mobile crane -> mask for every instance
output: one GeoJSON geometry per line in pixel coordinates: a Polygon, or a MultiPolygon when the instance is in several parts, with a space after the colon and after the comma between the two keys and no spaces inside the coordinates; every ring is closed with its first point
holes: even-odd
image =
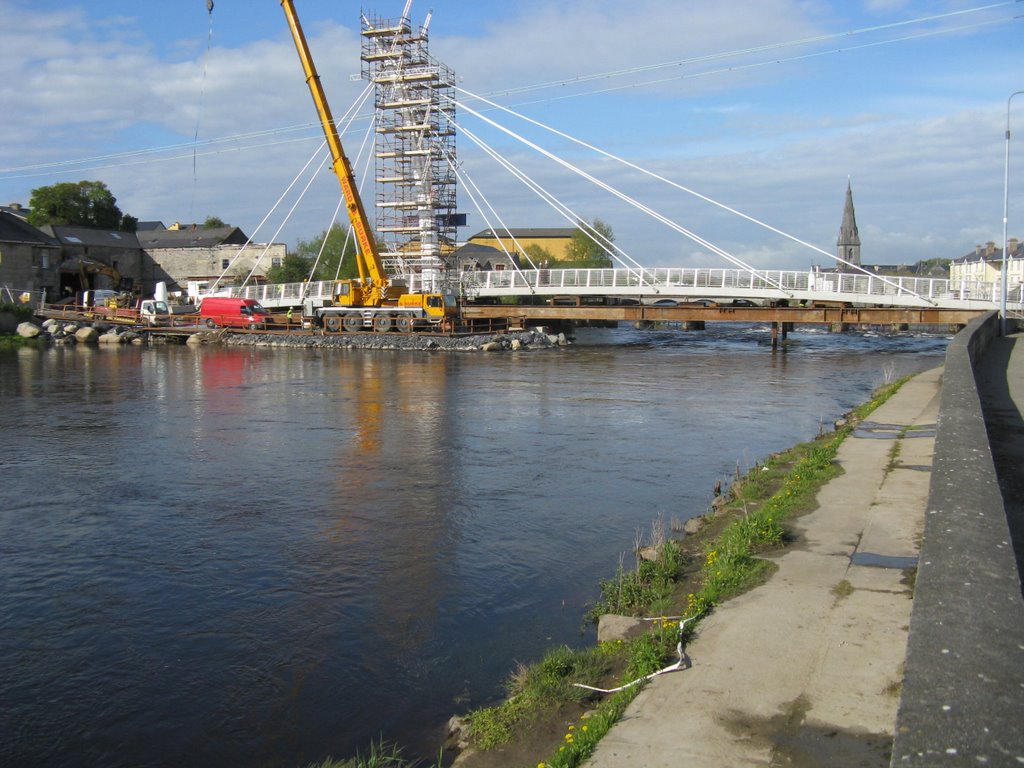
{"type": "Polygon", "coordinates": [[[308,310],[325,330],[331,332],[371,329],[381,333],[395,329],[406,331],[449,323],[457,312],[457,305],[452,295],[433,293],[407,293],[405,281],[389,278],[386,274],[349,160],[344,152],[338,132],[292,0],[280,0],[302,64],[305,75],[331,154],[334,172],[339,180],[357,243],[356,261],[360,278],[337,281],[332,305],[308,310]]]}

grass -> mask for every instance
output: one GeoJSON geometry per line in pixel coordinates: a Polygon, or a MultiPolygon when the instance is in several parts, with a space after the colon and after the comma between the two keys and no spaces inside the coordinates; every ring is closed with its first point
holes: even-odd
{"type": "Polygon", "coordinates": [[[312,764],[307,768],[440,768],[442,760],[440,755],[436,763],[428,766],[421,761],[413,761],[403,758],[401,748],[395,745],[386,743],[382,740],[378,742],[372,742],[368,751],[365,755],[358,754],[354,757],[346,760],[338,760],[329,757],[318,763],[312,764]]]}

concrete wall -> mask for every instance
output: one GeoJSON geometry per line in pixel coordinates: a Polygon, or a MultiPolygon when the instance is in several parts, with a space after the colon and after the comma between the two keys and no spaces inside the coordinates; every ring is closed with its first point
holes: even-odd
{"type": "Polygon", "coordinates": [[[951,343],[947,351],[928,505],[913,604],[905,675],[896,727],[892,766],[1024,765],[1024,609],[1018,565],[986,427],[975,371],[1000,329],[996,312],[973,321],[951,343]]]}

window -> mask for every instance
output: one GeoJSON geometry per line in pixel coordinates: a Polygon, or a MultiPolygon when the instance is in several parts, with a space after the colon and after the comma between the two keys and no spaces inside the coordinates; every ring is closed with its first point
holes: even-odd
{"type": "Polygon", "coordinates": [[[221,260],[221,265],[222,269],[228,269],[230,265],[230,259],[225,258],[221,260]]]}
{"type": "Polygon", "coordinates": [[[273,267],[281,267],[282,265],[282,259],[279,257],[272,257],[271,262],[273,267]]]}

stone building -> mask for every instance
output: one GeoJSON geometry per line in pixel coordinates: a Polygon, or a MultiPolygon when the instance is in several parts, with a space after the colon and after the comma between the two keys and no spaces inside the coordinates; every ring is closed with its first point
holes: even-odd
{"type": "Polygon", "coordinates": [[[54,300],[59,296],[60,285],[58,275],[58,266],[61,259],[61,244],[54,238],[33,227],[8,207],[0,211],[0,303],[12,301],[27,291],[35,302],[41,299],[54,300]]]}
{"type": "Polygon", "coordinates": [[[842,261],[838,262],[837,272],[855,271],[850,265],[861,266],[861,245],[856,222],[850,181],[848,180],[844,210],[837,243],[837,255],[842,261]]]}
{"type": "Polygon", "coordinates": [[[185,291],[189,282],[213,282],[220,279],[221,284],[234,285],[244,282],[265,282],[267,270],[282,263],[287,251],[286,245],[282,243],[265,244],[248,242],[248,238],[240,228],[231,226],[208,228],[191,226],[178,229],[152,229],[137,233],[139,241],[149,260],[150,280],[154,283],[163,280],[171,291],[185,291]]]}

